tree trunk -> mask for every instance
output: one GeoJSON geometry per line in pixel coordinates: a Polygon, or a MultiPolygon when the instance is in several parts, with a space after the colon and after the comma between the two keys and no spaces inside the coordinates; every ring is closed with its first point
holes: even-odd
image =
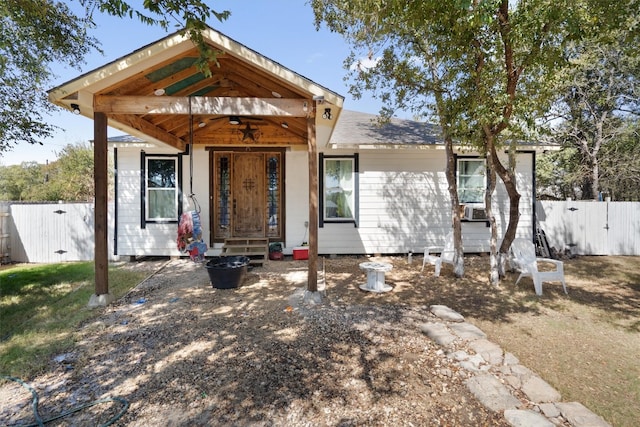
{"type": "Polygon", "coordinates": [[[464,254],[462,242],[461,223],[459,209],[459,201],[457,189],[457,183],[455,169],[455,159],[453,151],[453,140],[449,137],[445,137],[445,145],[447,161],[446,172],[451,203],[451,213],[454,238],[454,273],[456,277],[460,278],[464,276],[464,254]]]}
{"type": "Polygon", "coordinates": [[[519,203],[521,196],[517,189],[517,185],[515,173],[515,147],[511,147],[509,154],[509,168],[505,168],[499,159],[494,145],[492,145],[491,157],[496,171],[498,175],[504,184],[509,198],[509,220],[508,225],[498,252],[498,271],[499,277],[504,278],[506,274],[506,264],[508,260],[510,247],[514,239],[515,239],[520,216],[519,207],[519,203]]]}
{"type": "Polygon", "coordinates": [[[594,137],[594,143],[590,154],[591,158],[591,164],[592,168],[591,173],[591,179],[592,191],[591,195],[593,200],[599,200],[600,187],[599,182],[599,152],[604,142],[604,127],[607,120],[608,114],[605,110],[597,119],[596,124],[596,131],[594,137]]]}
{"type": "Polygon", "coordinates": [[[497,228],[496,221],[492,206],[492,200],[496,185],[496,171],[495,158],[492,154],[495,150],[493,136],[489,134],[485,133],[485,142],[488,150],[487,161],[487,188],[485,192],[485,207],[490,227],[491,234],[490,239],[490,264],[489,283],[495,286],[499,286],[500,278],[498,264],[497,241],[497,228]]]}
{"type": "Polygon", "coordinates": [[[591,195],[593,200],[599,200],[599,162],[597,157],[597,153],[594,153],[592,159],[591,182],[591,191],[592,191],[591,195]]]}
{"type": "MultiPolygon", "coordinates": [[[[451,134],[448,132],[450,121],[448,117],[447,108],[443,98],[443,92],[435,89],[434,94],[439,121],[443,134],[443,138],[445,143],[446,161],[446,175],[451,203],[451,214],[454,237],[454,254],[453,263],[454,273],[456,277],[460,278],[464,276],[464,254],[462,242],[461,225],[459,210],[459,200],[458,196],[455,163],[455,158],[453,150],[453,140],[451,134]]],[[[437,87],[440,81],[437,70],[438,70],[437,64],[430,62],[430,69],[433,80],[437,87]]]]}

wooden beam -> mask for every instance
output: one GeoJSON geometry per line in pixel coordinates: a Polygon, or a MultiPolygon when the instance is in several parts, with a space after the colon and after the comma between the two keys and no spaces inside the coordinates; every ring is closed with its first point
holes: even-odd
{"type": "Polygon", "coordinates": [[[117,122],[140,131],[147,135],[171,146],[176,148],[181,151],[184,151],[186,147],[186,142],[172,134],[139,117],[132,115],[110,115],[110,119],[117,122]]]}
{"type": "Polygon", "coordinates": [[[291,82],[278,80],[274,80],[273,76],[260,72],[254,68],[241,66],[234,66],[232,77],[239,85],[248,89],[257,94],[262,93],[266,93],[268,97],[272,90],[276,90],[283,98],[294,98],[301,95],[299,89],[291,82]]]}
{"type": "MultiPolygon", "coordinates": [[[[216,97],[191,97],[191,112],[195,115],[220,115],[298,117],[308,117],[313,106],[308,100],[300,99],[270,98],[216,97]]],[[[93,107],[95,112],[102,112],[110,114],[166,114],[189,115],[189,97],[153,96],[118,96],[96,95],[93,107]]]]}
{"type": "Polygon", "coordinates": [[[103,113],[94,113],[94,176],[95,198],[95,208],[94,212],[95,220],[95,293],[97,296],[104,295],[109,293],[108,281],[108,222],[107,218],[108,206],[108,200],[107,137],[107,116],[103,113]]]}
{"type": "Polygon", "coordinates": [[[309,247],[308,270],[308,291],[313,292],[318,292],[317,281],[318,242],[318,171],[317,156],[316,135],[315,118],[310,116],[307,120],[309,179],[309,247]]]}

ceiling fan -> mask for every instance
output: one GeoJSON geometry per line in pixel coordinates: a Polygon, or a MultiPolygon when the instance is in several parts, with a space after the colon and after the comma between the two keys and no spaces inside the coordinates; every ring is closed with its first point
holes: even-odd
{"type": "Polygon", "coordinates": [[[208,119],[212,122],[223,120],[228,120],[229,124],[234,125],[240,125],[245,123],[265,120],[259,117],[245,116],[230,115],[232,116],[224,116],[208,119]]]}

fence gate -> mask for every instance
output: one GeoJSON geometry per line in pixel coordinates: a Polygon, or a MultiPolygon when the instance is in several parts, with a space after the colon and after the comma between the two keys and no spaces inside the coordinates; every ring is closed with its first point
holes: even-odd
{"type": "Polygon", "coordinates": [[[11,234],[11,260],[15,262],[32,262],[45,263],[67,261],[79,261],[94,260],[94,224],[93,205],[85,203],[68,204],[11,204],[11,215],[13,222],[11,234]]]}
{"type": "Polygon", "coordinates": [[[10,206],[7,202],[0,202],[0,264],[8,263],[11,261],[10,254],[10,239],[11,235],[10,230],[11,221],[10,206]]]}
{"type": "Polygon", "coordinates": [[[550,246],[562,251],[569,249],[576,255],[640,255],[640,202],[606,202],[584,201],[538,201],[536,209],[537,217],[541,227],[545,232],[550,246]]]}

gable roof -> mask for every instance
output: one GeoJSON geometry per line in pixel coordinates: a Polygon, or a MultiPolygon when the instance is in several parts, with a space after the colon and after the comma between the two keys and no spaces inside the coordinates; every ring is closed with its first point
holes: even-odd
{"type": "MultiPolygon", "coordinates": [[[[52,89],[48,92],[50,101],[72,111],[76,106],[82,115],[93,119],[95,111],[104,112],[110,125],[126,133],[181,149],[193,138],[194,144],[220,145],[244,144],[240,126],[229,124],[229,116],[240,116],[242,128],[258,129],[263,143],[279,145],[307,144],[307,118],[311,113],[317,99],[323,99],[323,108],[332,108],[335,118],[339,115],[344,101],[344,97],[310,80],[211,28],[203,30],[204,41],[218,53],[217,64],[210,64],[211,77],[204,74],[195,66],[200,52],[187,36],[177,32],[52,89]]],[[[327,139],[336,122],[316,117],[316,125],[328,128],[323,134],[327,139]]]]}
{"type": "Polygon", "coordinates": [[[441,136],[440,127],[434,124],[403,119],[393,118],[387,123],[381,125],[377,123],[377,115],[347,110],[343,110],[339,118],[329,143],[334,148],[373,147],[396,146],[430,146],[443,144],[441,136]]]}
{"type": "MultiPolygon", "coordinates": [[[[421,147],[442,148],[444,144],[440,126],[436,124],[405,119],[393,118],[388,123],[378,124],[378,115],[347,110],[343,110],[339,118],[329,143],[333,149],[368,149],[404,147],[421,147]]],[[[559,149],[560,145],[546,142],[518,140],[517,145],[519,150],[529,150],[542,151],[559,149]]],[[[465,146],[453,141],[458,150],[464,150],[465,146]]]]}

